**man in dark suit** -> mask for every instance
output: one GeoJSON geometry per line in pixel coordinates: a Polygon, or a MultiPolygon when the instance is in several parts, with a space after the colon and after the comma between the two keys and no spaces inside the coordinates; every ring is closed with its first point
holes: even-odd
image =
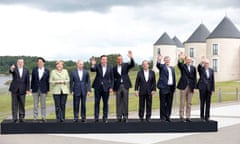
{"type": "Polygon", "coordinates": [[[198,65],[198,71],[200,78],[197,85],[200,93],[200,114],[201,120],[205,120],[208,121],[210,116],[210,110],[211,96],[215,89],[215,86],[214,73],[213,69],[209,68],[209,60],[202,57],[202,61],[201,64],[198,65]]]}
{"type": "Polygon", "coordinates": [[[74,122],[78,122],[79,114],[79,109],[80,99],[81,101],[81,116],[82,120],[80,121],[85,122],[86,120],[86,96],[89,95],[90,95],[91,88],[90,83],[90,77],[88,71],[84,69],[84,63],[82,60],[78,60],[77,65],[77,69],[76,69],[71,72],[70,79],[70,90],[73,95],[73,100],[74,118],[74,122]]]}
{"type": "Polygon", "coordinates": [[[145,102],[146,104],[146,121],[149,122],[151,117],[152,103],[152,96],[155,94],[156,90],[156,83],[155,72],[151,70],[149,70],[149,64],[147,60],[144,60],[142,63],[143,69],[139,71],[136,78],[135,87],[135,95],[138,96],[139,96],[139,117],[141,121],[143,121],[145,108],[145,102]]]}
{"type": "Polygon", "coordinates": [[[191,117],[191,107],[192,97],[194,90],[196,87],[196,69],[192,64],[192,59],[188,56],[184,56],[183,52],[182,54],[181,52],[179,55],[178,66],[179,70],[180,68],[181,75],[180,79],[178,83],[177,88],[180,89],[180,119],[183,120],[184,116],[184,106],[186,101],[186,120],[187,122],[191,122],[190,115],[191,117]],[[185,60],[185,65],[184,62],[184,58],[185,60]]]}
{"type": "Polygon", "coordinates": [[[170,66],[170,58],[169,56],[165,56],[164,59],[164,64],[161,64],[161,61],[163,57],[160,55],[159,55],[157,63],[157,67],[159,70],[160,77],[159,78],[158,83],[157,85],[160,91],[159,90],[160,102],[160,118],[161,120],[170,122],[171,121],[170,118],[172,107],[173,95],[175,91],[176,87],[176,83],[175,74],[174,68],[170,66]]]}
{"type": "Polygon", "coordinates": [[[130,51],[128,52],[128,56],[130,59],[130,63],[123,63],[123,59],[121,55],[118,55],[117,58],[117,64],[114,68],[113,66],[114,82],[114,89],[113,89],[116,93],[116,102],[117,118],[120,123],[122,120],[122,118],[124,122],[127,122],[128,118],[128,104],[129,88],[131,88],[131,82],[128,73],[130,69],[134,67],[135,64],[132,56],[132,52],[130,51]]]}
{"type": "Polygon", "coordinates": [[[22,59],[18,59],[17,62],[17,66],[13,65],[12,64],[9,71],[12,75],[13,79],[10,86],[9,91],[11,91],[12,101],[12,114],[13,122],[17,123],[18,117],[17,115],[19,114],[19,118],[20,122],[24,122],[25,112],[25,95],[31,93],[29,92],[30,88],[30,81],[29,72],[24,66],[24,60],[22,59]]]}
{"type": "Polygon", "coordinates": [[[107,57],[106,55],[102,55],[100,58],[101,62],[100,64],[96,64],[96,62],[95,58],[92,58],[91,63],[92,64],[91,68],[91,72],[96,72],[96,75],[92,86],[93,86],[95,94],[95,107],[94,112],[95,122],[98,122],[99,120],[99,108],[101,97],[103,100],[103,122],[106,123],[108,122],[108,105],[109,93],[112,93],[113,89],[114,82],[114,78],[112,68],[107,63],[107,57]]]}
{"type": "Polygon", "coordinates": [[[44,67],[45,63],[45,59],[41,57],[38,57],[37,60],[37,64],[38,66],[33,69],[32,72],[31,87],[33,96],[34,104],[34,111],[33,109],[34,116],[34,120],[37,120],[38,116],[38,111],[39,97],[40,99],[41,107],[41,111],[42,121],[45,122],[46,120],[46,96],[49,91],[49,71],[48,69],[44,67]]]}

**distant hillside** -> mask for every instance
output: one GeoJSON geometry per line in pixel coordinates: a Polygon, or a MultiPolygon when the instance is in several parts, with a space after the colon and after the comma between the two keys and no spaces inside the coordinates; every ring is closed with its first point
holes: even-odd
{"type": "MultiPolygon", "coordinates": [[[[25,67],[27,67],[30,71],[30,73],[32,69],[37,66],[36,61],[37,61],[37,57],[35,56],[0,56],[0,74],[8,74],[9,72],[9,68],[11,64],[16,64],[17,59],[22,58],[24,59],[25,67]]],[[[68,70],[69,72],[76,68],[76,62],[71,60],[67,60],[69,61],[64,61],[64,68],[68,70]]],[[[108,55],[108,63],[111,65],[115,65],[116,59],[117,54],[110,54],[112,55],[108,55]]],[[[55,62],[57,61],[47,61],[46,63],[46,67],[51,70],[55,68],[55,62]]],[[[85,62],[85,68],[89,70],[90,68],[90,57],[88,62],[85,62]]],[[[133,70],[138,70],[139,66],[137,64],[133,70]]],[[[99,63],[100,62],[100,58],[98,57],[96,57],[96,59],[99,63]]]]}

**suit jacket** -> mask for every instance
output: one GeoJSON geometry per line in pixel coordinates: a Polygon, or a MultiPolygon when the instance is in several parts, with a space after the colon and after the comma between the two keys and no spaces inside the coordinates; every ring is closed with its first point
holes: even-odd
{"type": "Polygon", "coordinates": [[[41,78],[40,80],[39,78],[39,74],[38,69],[40,68],[36,67],[32,70],[31,84],[31,88],[33,93],[38,91],[39,88],[42,94],[43,93],[47,93],[49,90],[49,70],[45,68],[44,67],[44,72],[42,77],[41,78]]]}
{"type": "Polygon", "coordinates": [[[65,69],[64,68],[60,74],[56,69],[55,69],[51,71],[50,78],[50,82],[52,87],[53,93],[54,94],[61,94],[61,92],[64,94],[68,94],[69,92],[69,90],[68,85],[70,80],[69,77],[68,71],[65,69]],[[62,84],[56,84],[58,83],[55,83],[59,81],[64,81],[64,83],[62,84]]]}
{"type": "Polygon", "coordinates": [[[90,77],[88,71],[84,69],[82,75],[82,79],[81,81],[78,73],[78,69],[76,69],[72,71],[70,75],[70,88],[71,94],[73,91],[75,97],[76,96],[81,96],[79,95],[86,96],[88,91],[89,93],[91,90],[90,81],[90,77]]]}
{"type": "Polygon", "coordinates": [[[157,62],[157,67],[159,70],[159,74],[160,74],[159,78],[158,83],[157,85],[160,90],[160,93],[164,94],[172,92],[174,92],[176,88],[176,83],[175,72],[173,67],[170,67],[172,74],[173,85],[171,86],[172,88],[170,89],[168,84],[168,80],[169,74],[167,66],[164,64],[159,63],[161,62],[157,62]]]}
{"type": "Polygon", "coordinates": [[[136,78],[135,87],[135,91],[139,91],[139,95],[151,95],[152,90],[153,91],[156,91],[156,83],[155,72],[151,70],[149,70],[149,77],[148,81],[146,81],[144,75],[144,71],[142,70],[140,71],[139,71],[136,78]]]}
{"type": "Polygon", "coordinates": [[[127,89],[131,88],[132,84],[131,85],[131,81],[128,74],[129,70],[134,67],[135,64],[133,59],[131,59],[130,63],[124,63],[122,64],[121,75],[118,73],[118,65],[117,65],[113,67],[114,81],[114,91],[116,91],[120,88],[121,80],[122,80],[125,87],[127,89]]]}
{"type": "Polygon", "coordinates": [[[113,89],[114,83],[114,79],[113,72],[111,66],[107,65],[106,72],[104,76],[103,77],[102,65],[100,64],[96,64],[95,66],[91,67],[91,72],[96,72],[96,75],[94,80],[92,86],[95,90],[99,89],[102,85],[105,92],[109,91],[109,89],[113,89]]]}
{"type": "Polygon", "coordinates": [[[183,90],[189,85],[191,90],[193,91],[196,87],[197,78],[196,77],[196,69],[195,67],[191,65],[190,68],[190,73],[187,66],[187,65],[182,63],[182,62],[179,61],[178,64],[179,70],[180,68],[181,75],[180,79],[178,83],[177,88],[180,88],[178,89],[183,90]]]}
{"type": "Polygon", "coordinates": [[[24,68],[23,69],[22,77],[20,79],[20,74],[17,67],[12,71],[10,70],[8,71],[12,74],[12,78],[13,78],[9,88],[9,92],[10,90],[13,94],[14,93],[21,95],[25,95],[27,90],[28,92],[30,89],[30,78],[28,69],[24,68]]]}
{"type": "Polygon", "coordinates": [[[198,82],[197,87],[200,90],[202,90],[215,91],[215,86],[214,73],[213,69],[209,68],[209,78],[207,78],[207,75],[204,67],[200,64],[198,66],[198,72],[200,77],[198,82]]]}

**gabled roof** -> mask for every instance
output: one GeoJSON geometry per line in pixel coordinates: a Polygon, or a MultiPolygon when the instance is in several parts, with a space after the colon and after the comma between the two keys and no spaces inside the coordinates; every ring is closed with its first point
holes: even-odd
{"type": "Polygon", "coordinates": [[[198,27],[192,34],[185,43],[203,43],[205,42],[207,37],[208,37],[210,33],[206,26],[204,24],[200,24],[198,27]]]}
{"type": "Polygon", "coordinates": [[[184,48],[184,46],[179,39],[175,36],[174,36],[173,40],[178,48],[184,48]]]}
{"type": "Polygon", "coordinates": [[[229,18],[225,16],[223,19],[213,31],[208,37],[208,39],[211,38],[240,38],[240,33],[236,26],[233,23],[229,18]]]}
{"type": "Polygon", "coordinates": [[[174,41],[170,38],[168,34],[166,32],[164,33],[163,34],[154,44],[155,45],[176,45],[174,41]]]}

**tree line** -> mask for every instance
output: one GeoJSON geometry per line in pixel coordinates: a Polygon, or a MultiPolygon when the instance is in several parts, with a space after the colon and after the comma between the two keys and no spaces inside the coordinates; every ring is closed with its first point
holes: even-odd
{"type": "MultiPolygon", "coordinates": [[[[0,74],[7,74],[9,73],[9,69],[10,65],[15,64],[16,64],[17,59],[21,58],[24,59],[25,67],[29,69],[30,73],[31,72],[33,68],[37,66],[37,56],[0,56],[0,74]]],[[[76,68],[76,62],[72,60],[66,60],[68,61],[64,61],[64,68],[68,70],[69,72],[76,68]]],[[[111,54],[106,56],[108,56],[108,64],[112,66],[113,66],[116,64],[116,60],[117,54],[111,54]]],[[[45,66],[50,70],[54,69],[55,67],[55,60],[50,61],[46,60],[46,62],[45,66]]],[[[89,70],[91,66],[90,59],[92,58],[89,58],[89,60],[84,62],[85,68],[89,70]]],[[[135,71],[140,70],[138,69],[142,66],[136,63],[134,68],[131,70],[135,71]]],[[[99,64],[100,61],[100,57],[95,57],[95,58],[99,64]]],[[[150,64],[150,67],[152,67],[152,61],[150,64]]]]}

